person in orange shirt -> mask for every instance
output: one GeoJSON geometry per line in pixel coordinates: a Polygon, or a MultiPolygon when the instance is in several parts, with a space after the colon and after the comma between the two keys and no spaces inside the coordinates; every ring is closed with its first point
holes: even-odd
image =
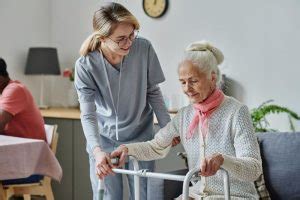
{"type": "Polygon", "coordinates": [[[44,121],[38,108],[35,103],[33,98],[29,90],[22,84],[18,81],[10,79],[5,61],[0,57],[0,134],[11,136],[36,139],[41,139],[46,141],[46,135],[44,127],[44,121]]]}

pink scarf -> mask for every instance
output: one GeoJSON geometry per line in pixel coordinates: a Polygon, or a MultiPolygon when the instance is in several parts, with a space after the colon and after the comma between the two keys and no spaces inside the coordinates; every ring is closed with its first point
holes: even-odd
{"type": "Polygon", "coordinates": [[[222,102],[224,98],[224,96],[223,92],[219,89],[215,89],[211,95],[206,99],[203,102],[195,104],[193,106],[195,110],[196,111],[191,123],[189,126],[188,131],[186,138],[189,139],[193,136],[194,132],[194,130],[198,125],[200,121],[201,127],[202,137],[205,138],[207,134],[207,130],[208,126],[207,121],[209,117],[213,112],[222,102]]]}

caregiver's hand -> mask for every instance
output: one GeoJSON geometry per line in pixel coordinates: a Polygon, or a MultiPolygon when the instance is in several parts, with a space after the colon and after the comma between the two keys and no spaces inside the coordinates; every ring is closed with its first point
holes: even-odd
{"type": "Polygon", "coordinates": [[[102,150],[98,147],[97,146],[93,152],[95,160],[95,167],[97,176],[101,179],[108,175],[114,175],[114,173],[112,170],[112,166],[109,155],[108,153],[101,151],[102,150]]]}

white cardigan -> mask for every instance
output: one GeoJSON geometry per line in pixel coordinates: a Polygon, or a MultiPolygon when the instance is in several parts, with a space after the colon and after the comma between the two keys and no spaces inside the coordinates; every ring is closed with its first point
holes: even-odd
{"type": "MultiPolygon", "coordinates": [[[[127,144],[128,150],[128,154],[133,156],[140,160],[151,160],[163,158],[167,155],[171,147],[172,139],[177,136],[181,136],[181,142],[187,154],[189,167],[190,168],[200,167],[200,163],[203,158],[214,153],[221,153],[224,158],[223,168],[229,172],[230,182],[230,193],[232,198],[244,199],[259,199],[253,182],[262,174],[262,165],[258,143],[254,131],[248,109],[247,107],[231,97],[226,96],[221,104],[212,114],[208,120],[208,133],[205,140],[201,137],[200,127],[197,128],[192,138],[187,141],[186,134],[195,112],[192,105],[182,108],[167,126],[161,129],[155,136],[153,140],[146,142],[127,144]]],[[[201,177],[201,181],[194,184],[190,191],[193,193],[193,196],[206,197],[205,199],[217,199],[224,196],[222,173],[217,172],[217,174],[209,177],[201,177]]]]}

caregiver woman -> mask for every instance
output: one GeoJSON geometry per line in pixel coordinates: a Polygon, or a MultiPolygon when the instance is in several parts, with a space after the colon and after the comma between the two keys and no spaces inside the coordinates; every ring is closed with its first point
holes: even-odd
{"type": "MultiPolygon", "coordinates": [[[[170,120],[158,84],[165,80],[158,58],[151,44],[148,40],[136,37],[139,29],[139,24],[136,18],[124,7],[117,3],[108,3],[95,12],[93,18],[93,26],[94,32],[83,42],[80,52],[82,56],[76,61],[75,72],[75,85],[79,98],[81,113],[81,120],[87,143],[87,150],[90,156],[90,176],[95,200],[97,190],[98,176],[102,178],[107,175],[112,175],[111,165],[108,152],[112,151],[121,144],[150,140],[154,137],[153,122],[153,110],[157,117],[160,127],[164,127],[170,120]]],[[[117,174],[114,176],[107,176],[104,181],[105,185],[105,199],[114,200],[121,200],[123,195],[122,175],[117,174]]],[[[146,199],[147,184],[145,177],[141,183],[141,199],[146,199]]],[[[146,162],[139,162],[141,168],[153,170],[154,166],[154,161],[146,162]]],[[[133,194],[133,178],[128,175],[130,190],[130,194],[133,194]]],[[[132,169],[132,164],[129,160],[126,167],[132,169]]]]}

